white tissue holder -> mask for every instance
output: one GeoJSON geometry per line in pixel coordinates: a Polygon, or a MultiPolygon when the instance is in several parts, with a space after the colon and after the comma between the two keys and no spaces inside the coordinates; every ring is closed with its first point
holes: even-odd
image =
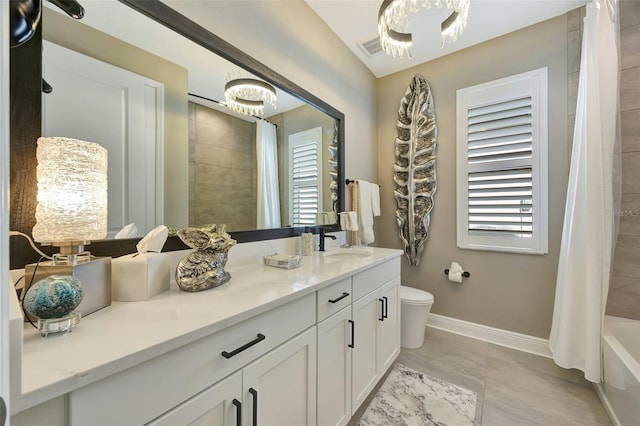
{"type": "Polygon", "coordinates": [[[164,253],[151,253],[138,253],[123,256],[112,260],[112,300],[124,302],[146,301],[159,294],[169,290],[170,284],[170,275],[171,263],[169,257],[164,253]]]}

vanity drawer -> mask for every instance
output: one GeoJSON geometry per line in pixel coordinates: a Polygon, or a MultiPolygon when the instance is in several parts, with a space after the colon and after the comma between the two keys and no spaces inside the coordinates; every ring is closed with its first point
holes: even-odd
{"type": "Polygon", "coordinates": [[[352,291],[351,278],[348,278],[317,291],[317,309],[318,323],[352,303],[352,291]]]}
{"type": "Polygon", "coordinates": [[[313,293],[220,331],[136,366],[69,393],[69,425],[88,425],[101,424],[120,425],[143,424],[150,421],[237,370],[315,324],[316,316],[315,292],[313,293]],[[228,358],[222,356],[223,351],[230,353],[248,343],[258,340],[256,344],[228,358]],[[265,336],[264,340],[256,339],[260,334],[265,336]]]}
{"type": "Polygon", "coordinates": [[[393,278],[400,275],[400,257],[397,257],[353,276],[353,301],[357,300],[367,294],[389,281],[393,278]]]}

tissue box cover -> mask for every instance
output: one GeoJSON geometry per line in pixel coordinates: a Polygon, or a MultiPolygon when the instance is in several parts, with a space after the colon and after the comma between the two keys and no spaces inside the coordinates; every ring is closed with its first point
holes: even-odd
{"type": "Polygon", "coordinates": [[[169,290],[170,282],[170,261],[168,256],[164,253],[141,253],[137,254],[126,255],[112,260],[112,296],[113,300],[126,302],[141,301],[146,301],[158,294],[169,290]]]}

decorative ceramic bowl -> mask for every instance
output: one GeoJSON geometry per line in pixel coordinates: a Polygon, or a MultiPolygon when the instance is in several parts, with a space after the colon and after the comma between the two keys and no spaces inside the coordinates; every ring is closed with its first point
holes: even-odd
{"type": "Polygon", "coordinates": [[[81,303],[83,296],[83,288],[79,280],[72,276],[53,275],[38,281],[29,288],[24,299],[24,309],[31,315],[40,319],[48,319],[61,318],[71,313],[81,303]]]}

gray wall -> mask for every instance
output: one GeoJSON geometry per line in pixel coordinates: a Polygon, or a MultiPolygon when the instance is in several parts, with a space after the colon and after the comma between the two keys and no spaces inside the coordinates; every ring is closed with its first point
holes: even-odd
{"type": "Polygon", "coordinates": [[[198,227],[210,224],[225,224],[228,231],[251,230],[256,228],[257,185],[256,168],[256,151],[255,147],[256,127],[254,123],[193,103],[189,101],[189,225],[198,227]]]}
{"type": "Polygon", "coordinates": [[[435,301],[432,309],[434,313],[547,339],[550,331],[568,172],[568,141],[567,96],[568,86],[567,15],[558,17],[391,75],[378,80],[378,181],[381,185],[382,216],[376,222],[377,245],[401,248],[394,217],[396,205],[392,195],[395,129],[399,101],[411,79],[417,73],[423,74],[430,83],[434,97],[438,130],[437,164],[438,188],[431,220],[430,235],[419,267],[413,267],[403,258],[402,283],[434,293],[435,301]],[[549,255],[526,255],[459,249],[456,245],[456,90],[545,66],[549,69],[549,255]],[[461,284],[450,283],[443,272],[453,259],[473,274],[461,284]]]}
{"type": "Polygon", "coordinates": [[[618,213],[620,221],[618,239],[615,255],[606,314],[640,320],[640,1],[622,1],[620,5],[621,45],[621,95],[620,99],[622,150],[622,184],[621,207],[618,213]]]}

